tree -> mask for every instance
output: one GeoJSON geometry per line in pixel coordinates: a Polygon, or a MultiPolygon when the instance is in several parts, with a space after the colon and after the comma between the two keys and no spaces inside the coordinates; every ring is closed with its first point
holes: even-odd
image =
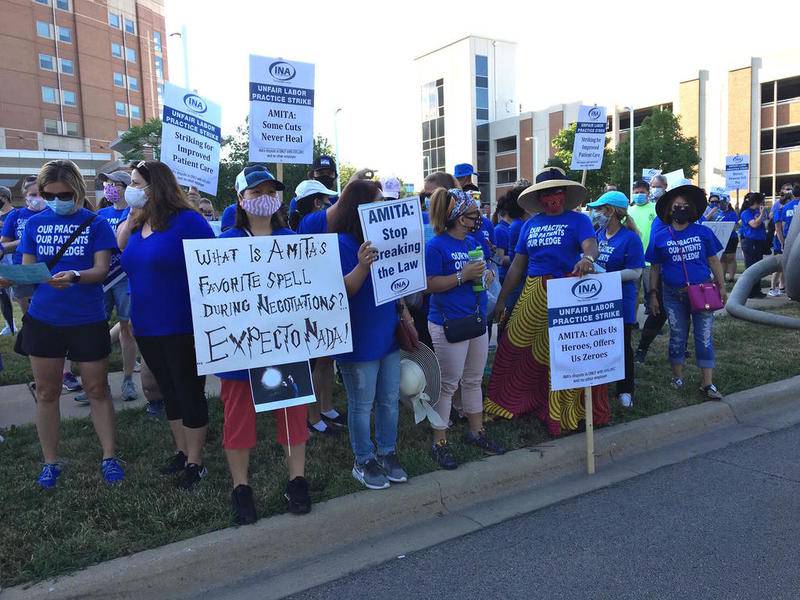
{"type": "MultiPolygon", "coordinates": [[[[668,110],[654,110],[635,131],[634,148],[634,179],[638,179],[643,168],[659,168],[665,173],[682,169],[686,178],[691,178],[696,174],[699,161],[696,138],[692,137],[687,138],[683,134],[678,117],[668,110]]],[[[630,139],[626,138],[618,144],[615,163],[613,167],[611,180],[622,190],[628,190],[630,183],[630,139]]]]}
{"type": "MultiPolygon", "coordinates": [[[[546,166],[554,166],[564,169],[570,179],[581,182],[583,171],[568,169],[571,163],[577,123],[573,123],[558,133],[552,140],[552,145],[555,150],[554,156],[547,161],[546,166]]],[[[608,139],[607,137],[604,152],[602,167],[598,170],[587,170],[585,186],[588,191],[590,199],[595,199],[604,192],[606,183],[612,181],[611,176],[614,159],[614,151],[608,147],[608,139]]]]}
{"type": "Polygon", "coordinates": [[[142,126],[136,126],[132,127],[121,136],[122,145],[120,147],[123,160],[129,162],[148,159],[157,159],[160,155],[160,148],[162,129],[162,120],[155,118],[144,122],[142,126]]]}

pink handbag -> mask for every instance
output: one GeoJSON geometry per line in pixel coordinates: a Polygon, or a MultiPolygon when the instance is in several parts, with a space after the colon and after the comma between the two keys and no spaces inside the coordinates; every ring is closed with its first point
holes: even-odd
{"type": "Polygon", "coordinates": [[[683,247],[678,244],[671,227],[669,227],[670,234],[678,246],[681,254],[681,261],[687,286],[687,292],[691,313],[710,312],[722,309],[724,306],[719,289],[715,283],[711,282],[696,284],[689,284],[688,272],[686,268],[683,247]]]}

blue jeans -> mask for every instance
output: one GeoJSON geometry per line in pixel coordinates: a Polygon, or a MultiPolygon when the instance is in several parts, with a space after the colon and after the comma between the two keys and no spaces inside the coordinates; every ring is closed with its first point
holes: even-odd
{"type": "Polygon", "coordinates": [[[370,437],[370,423],[373,406],[375,410],[375,436],[378,454],[383,455],[395,451],[398,425],[400,372],[400,351],[395,351],[379,360],[364,362],[338,362],[347,394],[348,402],[348,426],[351,445],[357,462],[362,464],[375,457],[375,448],[370,437]]]}
{"type": "Polygon", "coordinates": [[[670,364],[684,364],[690,317],[692,319],[693,331],[695,343],[696,363],[699,368],[715,368],[715,357],[713,345],[713,325],[714,319],[713,312],[706,311],[695,313],[691,313],[687,290],[679,288],[675,288],[663,284],[663,308],[668,318],[670,330],[669,349],[669,356],[670,364]]]}

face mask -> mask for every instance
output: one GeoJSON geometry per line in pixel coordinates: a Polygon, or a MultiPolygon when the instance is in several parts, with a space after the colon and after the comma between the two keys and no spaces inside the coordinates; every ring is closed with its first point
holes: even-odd
{"type": "Polygon", "coordinates": [[[320,175],[313,178],[318,181],[328,189],[332,189],[336,182],[335,176],[324,175],[320,175]]]}
{"type": "Polygon", "coordinates": [[[648,197],[646,193],[635,193],[632,197],[634,204],[641,206],[648,204],[648,197]]]}
{"type": "Polygon", "coordinates": [[[672,220],[679,224],[686,224],[691,220],[690,209],[688,206],[677,206],[672,209],[672,220]]]}
{"type": "Polygon", "coordinates": [[[115,184],[109,183],[105,183],[103,187],[103,192],[105,197],[109,202],[116,203],[119,199],[119,191],[115,184]]]}
{"type": "Polygon", "coordinates": [[[124,198],[127,204],[132,208],[143,208],[148,199],[145,190],[147,188],[135,188],[129,185],[125,190],[124,198]]]}
{"type": "Polygon", "coordinates": [[[56,197],[52,200],[47,200],[46,203],[47,207],[51,209],[55,214],[63,216],[71,214],[75,212],[76,204],[73,196],[65,196],[64,198],[56,197]]]}
{"type": "Polygon", "coordinates": [[[280,201],[277,195],[271,195],[263,194],[255,198],[241,199],[240,204],[245,212],[254,216],[269,217],[276,213],[279,209],[281,205],[280,201]]]}
{"type": "Polygon", "coordinates": [[[653,187],[650,191],[651,199],[656,200],[662,196],[665,192],[664,188],[657,187],[653,187]]]}
{"type": "Polygon", "coordinates": [[[26,205],[31,211],[38,212],[44,209],[46,206],[45,200],[40,196],[26,196],[26,205]]]}
{"type": "Polygon", "coordinates": [[[604,213],[597,211],[592,211],[592,221],[597,227],[601,229],[605,229],[609,222],[609,217],[604,213]]]}
{"type": "Polygon", "coordinates": [[[556,215],[563,212],[566,195],[564,191],[544,196],[540,196],[539,201],[547,215],[556,215]]]}

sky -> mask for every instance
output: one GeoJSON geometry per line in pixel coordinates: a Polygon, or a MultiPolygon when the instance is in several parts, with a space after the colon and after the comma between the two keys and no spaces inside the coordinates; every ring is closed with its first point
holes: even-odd
{"type": "MultiPolygon", "coordinates": [[[[420,121],[420,93],[415,82],[414,57],[470,34],[517,42],[517,93],[523,111],[545,108],[553,104],[576,101],[644,105],[675,97],[679,81],[695,78],[699,70],[748,66],[750,56],[763,56],[797,47],[797,36],[786,20],[796,21],[787,1],[761,0],[752,11],[743,3],[692,0],[592,2],[581,0],[550,3],[506,1],[405,0],[397,3],[358,0],[337,2],[260,0],[166,0],[167,34],[187,28],[189,87],[222,105],[223,133],[230,135],[248,114],[248,54],[257,54],[316,64],[315,133],[334,141],[334,114],[339,107],[339,151],[341,160],[413,182],[421,166],[421,150],[414,141],[420,121]]],[[[169,80],[184,85],[182,38],[168,37],[169,80]]]]}

